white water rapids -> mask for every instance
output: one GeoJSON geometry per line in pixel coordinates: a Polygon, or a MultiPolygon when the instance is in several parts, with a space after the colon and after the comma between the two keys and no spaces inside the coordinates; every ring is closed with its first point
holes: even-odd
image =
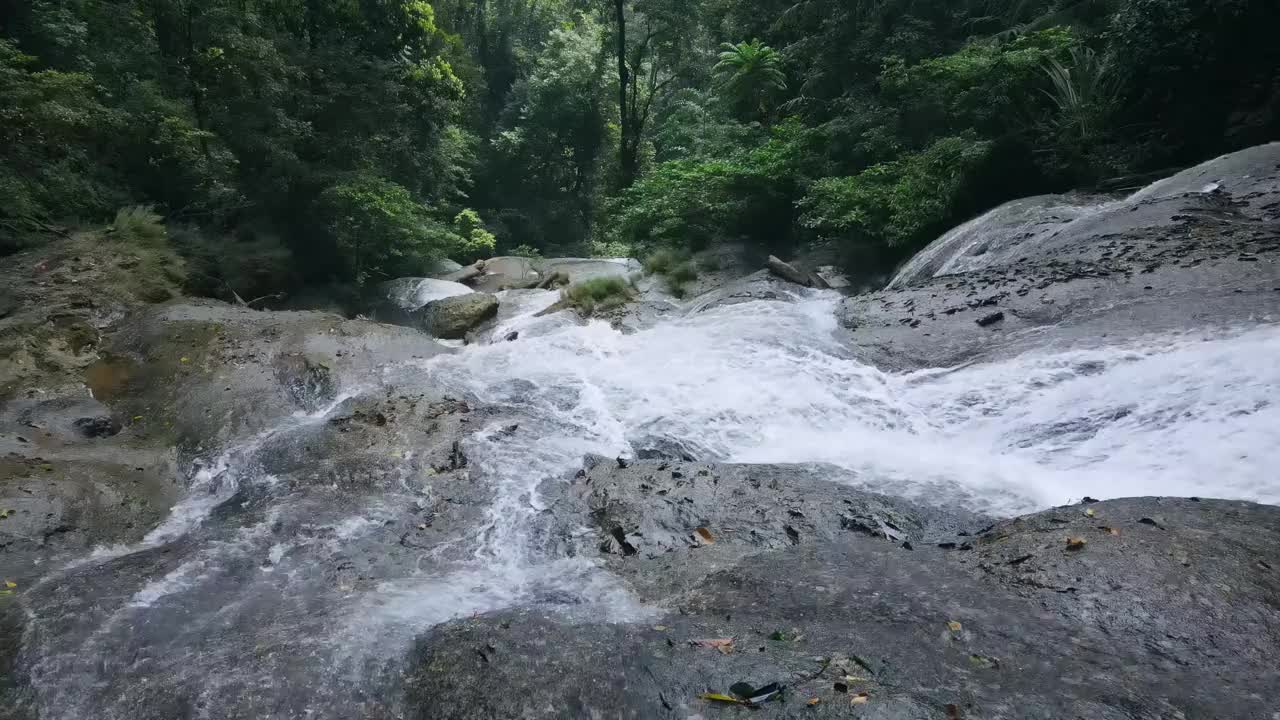
{"type": "Polygon", "coordinates": [[[632,439],[666,438],[696,449],[700,459],[760,463],[826,462],[861,472],[867,488],[937,502],[959,502],[994,515],[1014,515],[1078,499],[1149,495],[1225,497],[1280,503],[1280,362],[1280,328],[1228,329],[1149,337],[1121,345],[1052,353],[1030,353],[993,363],[904,374],[885,373],[859,362],[836,338],[835,295],[815,294],[795,302],[756,302],[720,307],[626,336],[601,322],[543,327],[539,333],[522,332],[520,342],[483,345],[428,362],[424,369],[441,382],[489,402],[515,404],[542,416],[553,430],[512,452],[520,461],[493,458],[493,473],[570,470],[585,453],[630,454],[632,439]]]}
{"type": "Polygon", "coordinates": [[[63,598],[108,587],[116,604],[91,611],[53,604],[57,614],[33,619],[34,683],[47,717],[125,717],[152,693],[195,697],[196,717],[227,717],[237,708],[268,707],[280,717],[370,717],[383,700],[378,678],[398,672],[415,636],[449,619],[522,604],[539,604],[597,619],[635,620],[654,613],[593,560],[557,552],[537,520],[546,506],[540,486],[572,475],[586,454],[629,455],[644,446],[678,443],[703,459],[736,462],[826,462],[854,470],[867,489],[1006,516],[1090,496],[1189,495],[1280,503],[1280,326],[1261,326],[1144,338],[1124,345],[1020,356],[963,368],[892,374],[864,365],[837,339],[833,293],[807,293],[793,302],[757,301],[715,308],[624,335],[603,322],[573,323],[566,314],[535,318],[556,294],[537,291],[508,296],[495,339],[518,330],[519,341],[472,346],[456,353],[384,368],[382,382],[392,388],[418,383],[499,411],[499,420],[479,429],[465,442],[473,479],[492,490],[490,507],[464,548],[428,547],[409,568],[384,561],[397,511],[432,491],[407,477],[393,493],[325,499],[283,487],[253,464],[258,447],[315,424],[328,410],[289,423],[230,452],[216,474],[236,478],[237,500],[223,487],[214,497],[230,510],[220,518],[206,491],[179,505],[163,533],[134,548],[117,549],[66,571],[110,577],[110,585],[86,578],[63,598]],[[331,578],[327,568],[366,557],[370,583],[331,578]],[[181,559],[156,554],[167,542],[181,559]]]}

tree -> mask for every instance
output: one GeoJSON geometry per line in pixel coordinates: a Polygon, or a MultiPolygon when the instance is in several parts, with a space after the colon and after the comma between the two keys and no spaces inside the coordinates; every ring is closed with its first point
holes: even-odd
{"type": "Polygon", "coordinates": [[[718,62],[713,69],[717,76],[721,91],[739,117],[767,120],[774,100],[780,92],[786,89],[786,77],[782,70],[783,58],[779,53],[756,38],[749,42],[722,44],[718,62]]]}
{"type": "Polygon", "coordinates": [[[484,182],[492,214],[498,221],[500,239],[507,248],[525,244],[541,248],[555,247],[576,252],[589,233],[600,176],[600,160],[607,141],[608,101],[607,71],[609,56],[603,45],[602,27],[586,16],[570,27],[557,28],[545,40],[527,77],[515,83],[490,145],[484,182]]]}
{"type": "Polygon", "coordinates": [[[619,117],[619,187],[625,189],[634,182],[640,170],[640,156],[655,103],[663,91],[677,79],[677,64],[685,58],[688,38],[697,37],[698,13],[695,5],[675,0],[637,0],[630,6],[626,0],[613,0],[614,47],[618,81],[617,90],[619,117]],[[640,31],[628,35],[628,25],[640,31]]]}

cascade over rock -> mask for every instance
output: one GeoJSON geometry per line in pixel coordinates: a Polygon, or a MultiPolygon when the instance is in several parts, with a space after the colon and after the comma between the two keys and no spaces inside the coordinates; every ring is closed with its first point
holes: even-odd
{"type": "MultiPolygon", "coordinates": [[[[420,330],[316,312],[266,312],[210,301],[105,297],[99,307],[83,304],[79,283],[30,273],[42,259],[26,254],[0,272],[14,299],[0,323],[30,334],[6,362],[0,420],[0,553],[0,715],[26,720],[273,717],[290,718],[699,717],[746,712],[700,695],[784,685],[753,717],[1050,718],[1270,717],[1280,664],[1280,514],[1280,364],[1276,146],[1263,146],[1192,169],[1106,208],[1035,222],[1025,207],[1063,207],[1057,199],[996,212],[1022,229],[941,241],[886,291],[848,298],[756,271],[680,302],[650,294],[611,322],[548,310],[558,291],[507,288],[437,297],[412,310],[439,337],[468,337],[474,344],[453,350],[420,330]]],[[[630,274],[630,262],[545,260],[540,271],[630,274]]],[[[408,279],[391,288],[410,306],[435,285],[408,279]]],[[[524,262],[487,262],[491,277],[523,274],[524,262]]]]}

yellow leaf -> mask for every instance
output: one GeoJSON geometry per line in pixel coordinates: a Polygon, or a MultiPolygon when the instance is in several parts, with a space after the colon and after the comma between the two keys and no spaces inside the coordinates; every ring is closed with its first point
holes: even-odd
{"type": "Polygon", "coordinates": [[[1066,540],[1067,550],[1074,551],[1078,551],[1083,549],[1087,541],[1081,537],[1068,537],[1066,540]]]}
{"type": "Polygon", "coordinates": [[[961,623],[957,621],[952,620],[947,623],[948,628],[953,632],[958,632],[962,631],[963,627],[961,623]]]}
{"type": "Polygon", "coordinates": [[[4,584],[6,588],[12,589],[17,587],[17,583],[7,580],[6,580],[4,584]]]}
{"type": "Polygon", "coordinates": [[[656,625],[652,627],[654,631],[663,632],[667,630],[667,626],[661,625],[656,625]]]}
{"type": "Polygon", "coordinates": [[[737,698],[719,693],[708,693],[699,694],[699,698],[706,700],[720,702],[736,704],[743,704],[743,702],[737,698]]]}
{"type": "Polygon", "coordinates": [[[851,704],[861,704],[865,703],[869,701],[869,693],[865,692],[861,692],[852,696],[851,700],[851,704]]]}
{"type": "Polygon", "coordinates": [[[1095,516],[1095,511],[1091,508],[1089,508],[1085,510],[1085,515],[1091,517],[1095,516]]]}
{"type": "Polygon", "coordinates": [[[143,419],[143,415],[138,415],[131,418],[135,421],[139,421],[143,419]]]}
{"type": "Polygon", "coordinates": [[[815,706],[821,702],[821,698],[815,697],[809,699],[806,704],[809,706],[815,706]]]}
{"type": "Polygon", "coordinates": [[[188,363],[190,359],[189,358],[184,356],[180,358],[180,363],[188,363]]]}

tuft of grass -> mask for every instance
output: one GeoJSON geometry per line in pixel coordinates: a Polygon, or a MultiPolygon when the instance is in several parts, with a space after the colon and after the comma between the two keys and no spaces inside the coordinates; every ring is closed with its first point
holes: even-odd
{"type": "Polygon", "coordinates": [[[148,206],[131,206],[120,209],[117,213],[110,232],[115,239],[130,245],[149,247],[162,247],[167,243],[168,235],[161,216],[148,206]]]}
{"type": "Polygon", "coordinates": [[[662,248],[652,253],[646,257],[643,263],[645,270],[651,274],[665,275],[675,266],[685,261],[685,256],[676,250],[668,248],[662,248]]]}
{"type": "Polygon", "coordinates": [[[686,293],[685,285],[698,277],[697,269],[688,254],[674,249],[664,248],[656,251],[648,256],[643,263],[647,273],[665,276],[668,292],[678,298],[683,298],[686,293]]]}
{"type": "Polygon", "coordinates": [[[585,315],[589,315],[598,310],[605,310],[623,305],[632,300],[632,288],[625,278],[615,276],[590,279],[576,284],[563,291],[563,296],[566,301],[585,315]]]}

